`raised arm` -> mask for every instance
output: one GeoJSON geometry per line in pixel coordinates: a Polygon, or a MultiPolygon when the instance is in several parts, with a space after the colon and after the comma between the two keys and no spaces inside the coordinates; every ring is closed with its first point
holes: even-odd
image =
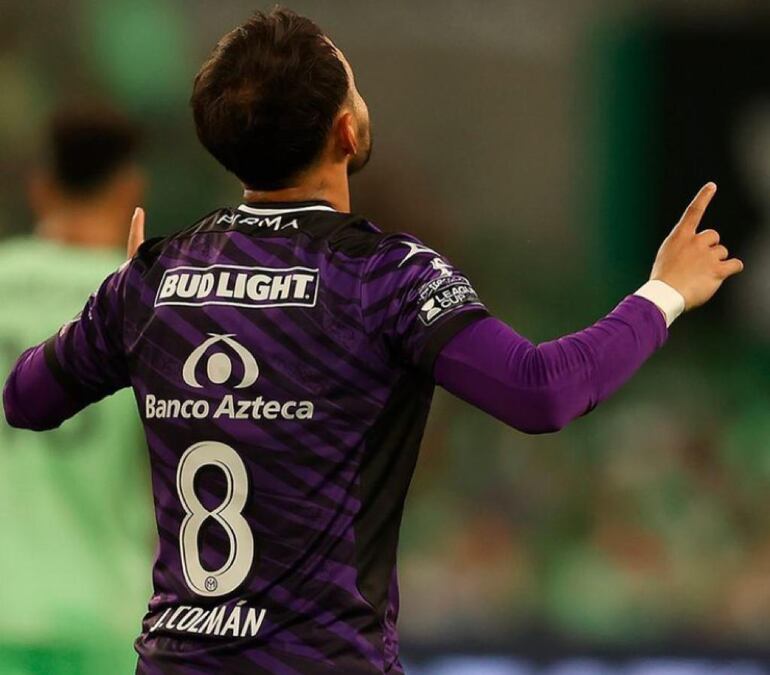
{"type": "Polygon", "coordinates": [[[122,304],[127,268],[125,264],[121,269],[109,276],[89,299],[80,315],[60,329],[58,333],[45,342],[24,352],[10,373],[3,391],[3,401],[6,419],[10,426],[38,430],[53,429],[87,406],[128,385],[129,380],[122,340],[123,328],[122,304]]]}
{"type": "MultiPolygon", "coordinates": [[[[19,357],[3,388],[3,406],[7,422],[10,426],[40,431],[55,428],[88,405],[129,384],[124,352],[121,342],[123,294],[129,265],[125,265],[108,277],[96,293],[90,297],[80,315],[60,329],[57,334],[45,342],[27,350],[19,357]]],[[[144,239],[145,212],[137,207],[132,218],[127,246],[128,259],[132,259],[144,239]]]]}
{"type": "Polygon", "coordinates": [[[741,271],[743,266],[740,260],[728,258],[728,250],[719,243],[719,234],[713,230],[697,231],[700,220],[717,187],[712,182],[703,187],[659,249],[649,282],[618,305],[613,312],[585,330],[536,346],[499,320],[489,317],[465,327],[442,348],[435,362],[434,375],[437,382],[449,391],[519,430],[531,433],[555,432],[575,418],[586,413],[612,394],[633,375],[649,356],[666,341],[668,325],[684,310],[696,307],[710,299],[726,278],[741,271]]]}
{"type": "Polygon", "coordinates": [[[613,393],[633,375],[647,358],[666,342],[667,332],[664,318],[658,307],[642,297],[629,296],[611,313],[587,329],[555,340],[535,345],[501,321],[490,316],[467,327],[447,344],[437,358],[434,373],[436,382],[452,393],[515,428],[530,433],[556,432],[575,418],[589,411],[613,393]]]}

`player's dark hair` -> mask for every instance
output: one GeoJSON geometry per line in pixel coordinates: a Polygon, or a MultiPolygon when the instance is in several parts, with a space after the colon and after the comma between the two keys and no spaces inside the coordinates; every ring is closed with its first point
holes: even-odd
{"type": "Polygon", "coordinates": [[[258,11],[247,21],[222,38],[195,78],[191,102],[198,138],[212,155],[250,189],[279,189],[288,186],[300,172],[310,166],[321,154],[333,122],[349,91],[347,73],[334,48],[314,22],[287,9],[278,8],[267,14],[258,11]]]}
{"type": "Polygon", "coordinates": [[[82,103],[61,108],[51,116],[48,132],[48,163],[53,176],[59,187],[69,194],[82,196],[95,191],[104,186],[115,173],[134,160],[141,136],[138,127],[123,114],[103,103],[82,103]]]}

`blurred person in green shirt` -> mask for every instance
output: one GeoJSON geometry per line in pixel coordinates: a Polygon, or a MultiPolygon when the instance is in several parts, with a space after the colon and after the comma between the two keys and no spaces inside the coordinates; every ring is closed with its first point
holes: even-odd
{"type": "MultiPolygon", "coordinates": [[[[133,673],[136,659],[130,644],[138,633],[150,591],[149,575],[153,521],[146,460],[131,393],[126,389],[52,431],[40,434],[12,429],[0,418],[0,652],[0,675],[133,673]]],[[[83,299],[96,289],[101,280],[121,264],[131,211],[143,196],[144,177],[135,160],[139,133],[129,120],[104,105],[81,105],[56,112],[48,128],[43,161],[30,180],[29,199],[38,222],[33,235],[0,242],[0,374],[6,375],[25,345],[44,339],[82,309],[83,299]]]]}

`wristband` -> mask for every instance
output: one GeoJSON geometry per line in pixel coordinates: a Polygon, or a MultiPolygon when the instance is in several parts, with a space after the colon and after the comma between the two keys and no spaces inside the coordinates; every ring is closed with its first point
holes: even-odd
{"type": "Polygon", "coordinates": [[[669,327],[673,322],[685,309],[685,302],[683,296],[676,290],[668,284],[660,280],[650,280],[641,286],[635,293],[635,295],[645,298],[657,306],[664,315],[667,327],[669,327]]]}

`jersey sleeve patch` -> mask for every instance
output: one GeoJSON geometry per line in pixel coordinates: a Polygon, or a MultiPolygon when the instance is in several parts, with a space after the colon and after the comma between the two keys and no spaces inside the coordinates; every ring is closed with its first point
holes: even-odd
{"type": "Polygon", "coordinates": [[[469,323],[488,314],[468,278],[441,254],[408,235],[393,235],[385,242],[371,266],[364,294],[364,313],[369,322],[368,327],[370,334],[381,336],[383,343],[407,362],[431,373],[434,359],[446,341],[469,323]]]}
{"type": "MultiPolygon", "coordinates": [[[[461,307],[469,305],[481,305],[478,295],[467,278],[462,275],[451,273],[448,268],[444,268],[446,274],[425,283],[420,287],[417,294],[419,306],[418,318],[425,327],[430,326],[446,315],[461,307]]],[[[443,261],[437,258],[432,262],[444,265],[443,261]]]]}

